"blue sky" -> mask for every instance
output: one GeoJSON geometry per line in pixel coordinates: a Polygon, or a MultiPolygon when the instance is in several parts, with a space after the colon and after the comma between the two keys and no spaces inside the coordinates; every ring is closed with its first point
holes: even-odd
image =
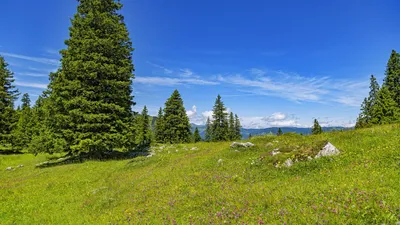
{"type": "MultiPolygon", "coordinates": [[[[254,128],[277,126],[311,126],[313,118],[318,118],[322,125],[353,125],[358,114],[360,103],[367,94],[370,74],[376,75],[382,82],[386,63],[392,49],[400,50],[400,2],[393,0],[371,1],[343,1],[258,1],[206,0],[202,1],[182,0],[122,0],[124,7],[121,12],[125,18],[135,50],[133,54],[136,78],[133,86],[136,103],[135,110],[140,111],[145,104],[154,116],[175,88],[180,91],[192,122],[201,124],[210,113],[217,94],[221,95],[226,106],[241,117],[243,126],[254,128]]],[[[17,85],[22,93],[28,92],[34,101],[48,84],[48,74],[59,66],[59,50],[65,47],[64,41],[69,35],[70,19],[76,11],[77,0],[60,1],[48,0],[3,0],[0,18],[0,54],[6,58],[17,79],[17,85]]]]}

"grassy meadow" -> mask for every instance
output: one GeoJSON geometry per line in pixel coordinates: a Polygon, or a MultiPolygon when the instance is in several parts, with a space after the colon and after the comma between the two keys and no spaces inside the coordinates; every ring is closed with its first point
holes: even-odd
{"type": "Polygon", "coordinates": [[[61,155],[41,155],[35,156],[30,154],[8,155],[0,155],[0,224],[400,224],[400,125],[391,125],[358,130],[340,131],[311,136],[288,134],[281,136],[271,136],[255,137],[250,140],[257,146],[251,148],[234,150],[229,148],[230,142],[175,145],[158,145],[151,148],[156,154],[150,158],[142,156],[125,160],[91,161],[61,165],[45,168],[36,168],[35,164],[63,156],[61,155]],[[341,150],[341,155],[311,160],[307,160],[308,155],[314,156],[327,140],[341,150]],[[288,158],[301,160],[290,167],[275,168],[288,158]],[[278,147],[283,153],[273,156],[269,153],[278,147]],[[5,169],[10,166],[17,169],[11,171],[5,169]],[[16,168],[20,164],[25,166],[16,168]]]}

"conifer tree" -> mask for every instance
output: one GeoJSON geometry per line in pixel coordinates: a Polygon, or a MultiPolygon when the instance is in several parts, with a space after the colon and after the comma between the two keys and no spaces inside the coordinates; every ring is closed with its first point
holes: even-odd
{"type": "Polygon", "coordinates": [[[209,142],[210,141],[212,140],[212,126],[210,120],[210,119],[211,118],[207,117],[206,125],[205,136],[205,141],[209,142]]]}
{"type": "Polygon", "coordinates": [[[134,104],[131,94],[132,90],[131,86],[134,72],[131,53],[133,49],[123,17],[118,12],[122,7],[122,3],[111,0],[79,0],[77,11],[72,20],[72,25],[70,29],[70,38],[65,41],[67,48],[61,51],[61,70],[53,75],[51,83],[52,93],[52,98],[55,102],[57,121],[54,125],[61,135],[66,144],[67,151],[77,154],[82,152],[101,153],[105,151],[117,149],[128,150],[133,148],[127,138],[131,130],[131,123],[133,114],[131,108],[134,104]]]}
{"type": "Polygon", "coordinates": [[[12,138],[11,142],[13,147],[15,148],[22,149],[28,147],[28,144],[31,142],[33,125],[32,120],[32,114],[30,106],[30,100],[29,96],[26,92],[22,98],[22,108],[19,110],[17,110],[18,120],[15,125],[13,129],[11,134],[12,138]]]}
{"type": "Polygon", "coordinates": [[[202,139],[199,132],[198,128],[196,126],[193,136],[193,141],[196,143],[201,141],[202,139]]]}
{"type": "Polygon", "coordinates": [[[156,142],[162,143],[164,140],[164,121],[163,111],[161,107],[160,107],[157,118],[155,123],[155,129],[154,134],[155,132],[155,138],[156,142]]]}
{"type": "Polygon", "coordinates": [[[368,126],[372,124],[371,120],[372,120],[374,116],[372,112],[372,108],[376,103],[378,95],[380,88],[378,83],[374,75],[371,75],[370,80],[370,90],[368,98],[365,98],[361,106],[361,111],[356,124],[356,128],[359,128],[368,126]]]}
{"type": "Polygon", "coordinates": [[[27,109],[25,108],[30,108],[31,101],[28,93],[24,93],[22,99],[21,98],[22,106],[22,110],[27,109]]]}
{"type": "Polygon", "coordinates": [[[237,114],[235,114],[235,140],[240,140],[242,138],[241,131],[241,127],[240,120],[237,114]]]}
{"type": "Polygon", "coordinates": [[[395,102],[397,103],[398,107],[400,107],[400,55],[394,50],[392,50],[390,57],[388,61],[385,73],[386,77],[385,77],[383,86],[387,87],[389,92],[390,92],[395,102]]]}
{"type": "Polygon", "coordinates": [[[15,118],[14,101],[18,98],[19,93],[14,84],[15,78],[14,80],[13,73],[8,69],[8,65],[2,56],[0,56],[0,143],[4,144],[9,142],[11,137],[10,136],[12,129],[12,127],[15,122],[15,118]]]}
{"type": "Polygon", "coordinates": [[[218,95],[213,108],[213,112],[212,133],[212,141],[225,141],[229,139],[229,137],[228,122],[226,109],[223,102],[222,103],[221,97],[222,96],[218,95]]]}
{"type": "Polygon", "coordinates": [[[399,108],[393,98],[388,88],[389,87],[384,86],[380,90],[377,96],[375,104],[371,106],[371,119],[370,123],[373,124],[388,124],[396,122],[400,121],[399,120],[400,113],[399,108]]]}
{"type": "Polygon", "coordinates": [[[281,136],[283,133],[280,127],[279,129],[278,127],[277,136],[281,136]]]}
{"type": "Polygon", "coordinates": [[[250,140],[252,138],[252,134],[250,132],[248,139],[250,140]]]}
{"type": "Polygon", "coordinates": [[[151,134],[150,119],[148,113],[147,107],[145,105],[144,107],[141,114],[137,116],[137,123],[136,121],[137,126],[136,139],[136,143],[141,146],[146,146],[150,145],[151,139],[151,134]]]}
{"type": "Polygon", "coordinates": [[[234,112],[230,112],[229,119],[229,130],[228,134],[229,136],[229,140],[235,140],[237,136],[236,134],[235,119],[233,113],[234,112]]]}
{"type": "Polygon", "coordinates": [[[169,143],[186,143],[191,142],[192,136],[190,129],[190,125],[189,120],[187,116],[186,111],[183,105],[183,101],[179,92],[176,89],[172,94],[170,98],[166,101],[164,111],[164,122],[165,126],[164,131],[164,142],[169,143]]]}
{"type": "Polygon", "coordinates": [[[320,134],[322,133],[322,129],[320,125],[319,124],[318,120],[316,119],[314,119],[314,124],[312,128],[311,132],[314,136],[316,134],[320,134]]]}

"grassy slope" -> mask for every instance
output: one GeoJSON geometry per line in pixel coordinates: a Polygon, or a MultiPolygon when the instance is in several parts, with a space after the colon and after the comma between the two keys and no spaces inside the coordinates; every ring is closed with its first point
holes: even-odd
{"type": "Polygon", "coordinates": [[[41,169],[34,168],[34,164],[47,160],[47,156],[18,155],[0,156],[0,224],[105,224],[109,222],[113,224],[190,224],[217,224],[224,223],[239,224],[243,223],[288,224],[393,224],[400,220],[400,126],[386,126],[362,130],[330,133],[314,136],[285,135],[280,137],[258,137],[251,140],[258,146],[250,150],[236,152],[229,149],[229,143],[207,143],[173,146],[166,146],[163,150],[157,149],[156,156],[149,158],[143,157],[127,160],[99,162],[93,161],[41,169]],[[342,150],[342,154],[336,157],[300,162],[289,168],[275,168],[272,163],[293,156],[294,151],[272,157],[268,153],[278,146],[287,152],[299,145],[298,151],[310,150],[301,146],[314,146],[322,140],[328,140],[342,150]],[[24,164],[24,168],[19,168],[14,171],[5,171],[6,167],[24,164]],[[195,145],[199,150],[191,150],[195,145]]]}

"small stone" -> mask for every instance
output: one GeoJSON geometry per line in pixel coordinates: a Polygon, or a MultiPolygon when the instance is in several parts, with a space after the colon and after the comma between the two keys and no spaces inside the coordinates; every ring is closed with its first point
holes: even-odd
{"type": "Polygon", "coordinates": [[[283,165],[286,167],[290,167],[294,164],[292,160],[293,159],[288,158],[284,163],[283,165]]]}
{"type": "Polygon", "coordinates": [[[189,150],[198,150],[198,148],[197,147],[193,147],[189,150]]]}
{"type": "Polygon", "coordinates": [[[253,143],[249,142],[244,143],[238,142],[233,142],[230,146],[231,148],[238,147],[242,147],[246,148],[255,146],[253,143]]]}
{"type": "Polygon", "coordinates": [[[22,165],[18,165],[17,168],[21,168],[25,166],[21,164],[22,165]]]}
{"type": "Polygon", "coordinates": [[[235,150],[235,152],[241,152],[239,150],[235,150]]]}
{"type": "Polygon", "coordinates": [[[218,164],[220,164],[224,161],[221,159],[220,159],[218,160],[218,164]]]}
{"type": "Polygon", "coordinates": [[[270,154],[273,156],[277,155],[281,153],[282,152],[278,151],[280,149],[276,148],[278,149],[274,149],[270,154]]]}
{"type": "Polygon", "coordinates": [[[340,151],[334,146],[329,142],[323,147],[323,149],[322,150],[318,152],[318,154],[314,157],[317,158],[318,158],[326,156],[332,156],[340,154],[340,151]]]}
{"type": "Polygon", "coordinates": [[[307,160],[312,160],[313,159],[310,155],[309,157],[308,155],[307,160]]]}
{"type": "Polygon", "coordinates": [[[153,156],[152,154],[148,155],[145,157],[149,158],[153,156]]]}
{"type": "Polygon", "coordinates": [[[6,170],[10,170],[9,171],[14,169],[11,167],[7,167],[6,170]]]}

